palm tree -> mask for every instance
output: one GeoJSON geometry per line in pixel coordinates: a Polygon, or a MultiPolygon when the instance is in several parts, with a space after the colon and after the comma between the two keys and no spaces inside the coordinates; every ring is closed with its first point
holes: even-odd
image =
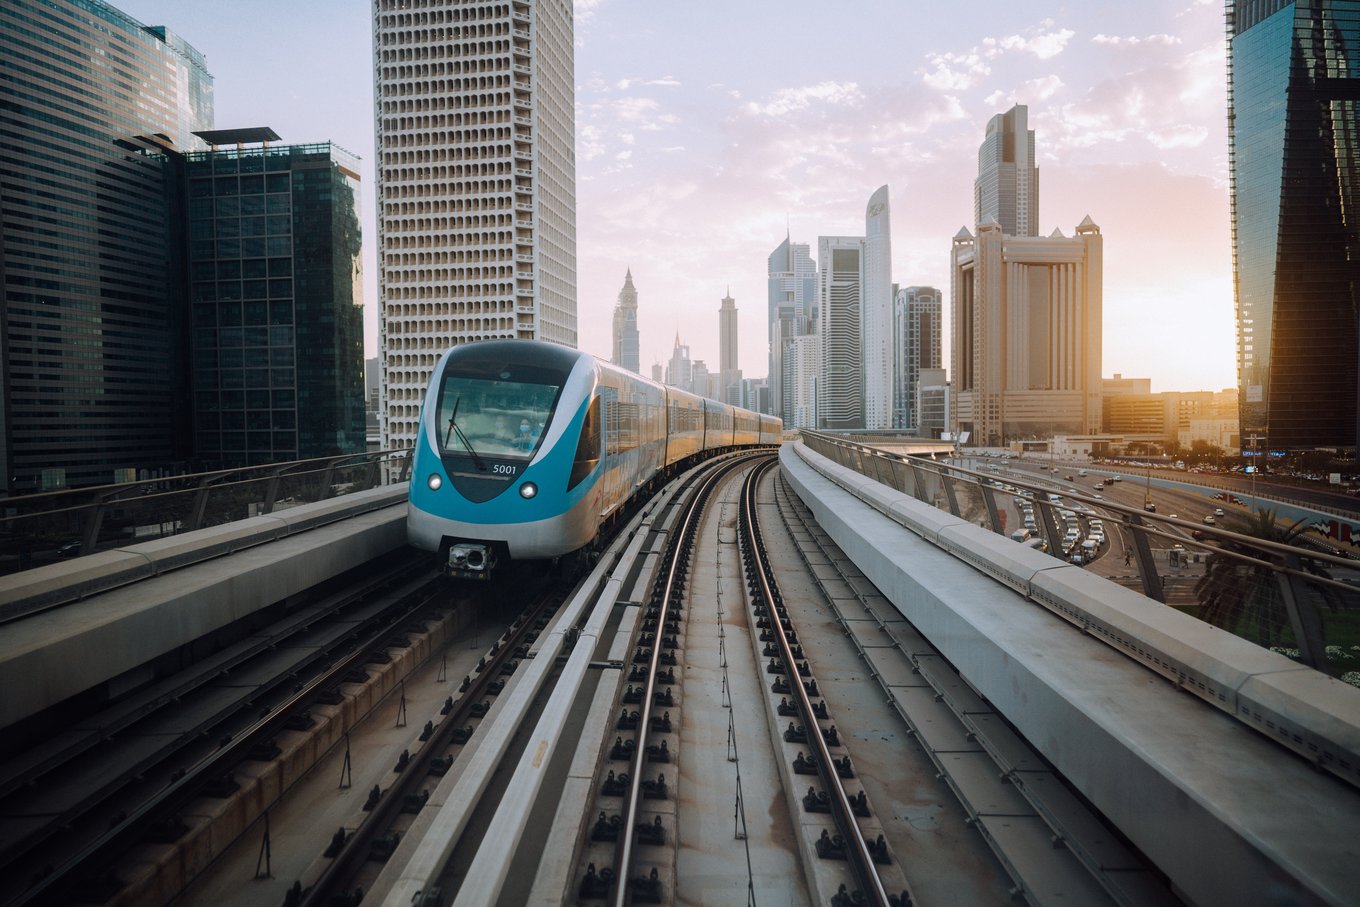
{"type": "MultiPolygon", "coordinates": [[[[1275,568],[1283,563],[1282,556],[1257,548],[1249,543],[1225,539],[1207,559],[1205,571],[1194,589],[1202,605],[1200,616],[1205,621],[1265,647],[1276,646],[1296,640],[1280,586],[1280,577],[1275,568]],[[1257,563],[1244,561],[1232,554],[1253,558],[1257,563]]],[[[1260,509],[1247,517],[1245,525],[1229,526],[1241,535],[1295,547],[1304,550],[1325,551],[1307,532],[1310,526],[1303,519],[1288,525],[1277,523],[1274,510],[1260,509]]],[[[1341,605],[1341,597],[1334,586],[1309,583],[1305,594],[1318,597],[1333,611],[1341,605]]],[[[1315,560],[1305,556],[1298,558],[1297,568],[1315,576],[1331,579],[1329,572],[1315,560]]],[[[1318,652],[1313,657],[1325,659],[1325,653],[1318,652]]],[[[1301,610],[1312,603],[1299,602],[1301,610]]]]}

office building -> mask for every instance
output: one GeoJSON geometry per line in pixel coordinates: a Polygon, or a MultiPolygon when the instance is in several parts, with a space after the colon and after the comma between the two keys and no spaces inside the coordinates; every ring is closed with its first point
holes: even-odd
{"type": "Polygon", "coordinates": [[[944,368],[923,368],[918,375],[916,405],[917,421],[914,427],[917,437],[935,439],[942,438],[949,429],[950,421],[950,388],[944,368]]]}
{"type": "Polygon", "coordinates": [[[866,207],[862,328],[863,333],[864,411],[865,428],[869,430],[885,430],[893,427],[894,380],[893,335],[893,288],[891,274],[890,208],[888,187],[884,184],[872,195],[866,207]]]}
{"type": "Polygon", "coordinates": [[[425,386],[440,356],[453,344],[484,339],[539,339],[573,346],[577,344],[573,52],[572,4],[567,0],[509,0],[496,4],[446,0],[374,0],[374,31],[380,318],[385,448],[413,444],[425,386]]]}
{"type": "Polygon", "coordinates": [[[611,362],[636,373],[640,373],[639,335],[637,326],[638,296],[632,280],[631,269],[627,269],[625,282],[618,295],[618,299],[613,316],[613,338],[611,362]]]}
{"type": "Polygon", "coordinates": [[[671,358],[666,368],[665,383],[666,385],[697,393],[703,393],[693,387],[693,364],[690,357],[690,349],[688,345],[681,343],[680,336],[677,332],[671,358]]]}
{"type": "Polygon", "coordinates": [[[723,402],[732,403],[734,398],[739,399],[740,395],[739,384],[741,380],[741,373],[738,363],[738,331],[737,310],[729,289],[728,293],[721,301],[719,312],[719,391],[716,397],[723,402]]]}
{"type": "Polygon", "coordinates": [[[1355,448],[1360,431],[1357,393],[1360,322],[1360,131],[1360,3],[1355,0],[1227,0],[1226,9],[1228,33],[1230,170],[1242,436],[1259,436],[1261,449],[1355,448]]]}
{"type": "Polygon", "coordinates": [[[821,372],[822,354],[820,338],[810,333],[792,338],[788,343],[784,354],[785,374],[785,386],[791,390],[790,416],[785,421],[785,428],[799,428],[816,429],[818,424],[818,391],[821,372]]]}
{"type": "Polygon", "coordinates": [[[937,288],[925,286],[913,286],[896,289],[894,304],[893,348],[895,361],[894,404],[894,428],[915,430],[919,423],[917,404],[920,374],[923,369],[943,368],[941,323],[942,317],[942,294],[937,288]]]}
{"type": "Polygon", "coordinates": [[[976,238],[965,228],[955,235],[951,256],[953,418],[956,430],[970,432],[970,444],[995,447],[1013,440],[1051,437],[1056,434],[1095,434],[1101,430],[1101,374],[1103,241],[1098,226],[1087,216],[1069,239],[1057,231],[1047,238],[1006,236],[995,222],[979,225],[976,238]]]}
{"type": "Polygon", "coordinates": [[[861,430],[865,428],[864,407],[864,378],[863,317],[865,241],[863,237],[824,237],[818,240],[819,280],[819,325],[822,355],[818,413],[818,426],[830,430],[861,430]]]}
{"type": "Polygon", "coordinates": [[[784,370],[781,359],[785,345],[791,338],[813,332],[818,295],[818,275],[816,262],[811,258],[808,243],[795,243],[786,235],[785,239],[770,255],[767,262],[767,324],[769,332],[769,358],[767,380],[774,414],[788,421],[791,417],[789,397],[784,392],[781,376],[784,370]]]}
{"type": "Polygon", "coordinates": [[[1027,106],[1015,105],[1012,109],[991,119],[978,153],[978,173],[974,187],[975,206],[974,223],[978,225],[993,221],[1001,226],[1004,235],[1037,236],[1039,220],[1039,173],[1036,161],[1034,132],[1027,126],[1027,106]]]}
{"type": "Polygon", "coordinates": [[[268,127],[200,132],[214,149],[185,155],[189,208],[193,406],[196,460],[205,468],[228,468],[365,451],[364,382],[359,160],[334,144],[270,145],[279,137],[268,127]]]}
{"type": "Polygon", "coordinates": [[[202,147],[192,132],[213,126],[212,79],[199,52],[167,29],[144,24],[99,0],[8,0],[0,6],[0,282],[4,292],[0,321],[0,488],[11,493],[108,483],[185,467],[191,444],[188,410],[181,176],[177,152],[202,147]]]}

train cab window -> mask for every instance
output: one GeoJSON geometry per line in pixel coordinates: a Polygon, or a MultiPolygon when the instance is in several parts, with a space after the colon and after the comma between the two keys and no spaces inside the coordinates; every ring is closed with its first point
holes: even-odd
{"type": "Polygon", "coordinates": [[[452,454],[473,453],[478,457],[527,458],[538,448],[556,403],[560,387],[556,384],[491,379],[465,375],[449,374],[445,377],[439,404],[439,438],[441,451],[452,454]]]}
{"type": "Polygon", "coordinates": [[[568,483],[568,490],[576,486],[594,470],[600,459],[601,441],[601,398],[597,395],[592,401],[583,420],[581,433],[568,483]]]}

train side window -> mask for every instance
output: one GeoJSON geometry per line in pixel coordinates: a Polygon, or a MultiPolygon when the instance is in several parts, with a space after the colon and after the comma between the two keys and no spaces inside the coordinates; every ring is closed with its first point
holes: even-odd
{"type": "Polygon", "coordinates": [[[594,470],[600,459],[601,439],[601,398],[597,395],[590,404],[583,421],[580,437],[568,483],[567,490],[574,488],[594,470]]]}

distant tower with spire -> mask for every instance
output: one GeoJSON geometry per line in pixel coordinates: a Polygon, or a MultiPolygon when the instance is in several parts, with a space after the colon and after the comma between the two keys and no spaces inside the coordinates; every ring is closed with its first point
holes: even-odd
{"type": "Polygon", "coordinates": [[[618,295],[618,299],[613,318],[613,341],[611,362],[636,373],[640,373],[639,333],[637,327],[637,294],[629,268],[626,274],[624,285],[618,295]]]}
{"type": "Polygon", "coordinates": [[[743,405],[740,397],[742,376],[738,364],[738,335],[737,312],[735,301],[731,296],[729,286],[726,296],[722,299],[719,314],[719,383],[718,394],[720,399],[734,405],[743,405]]]}
{"type": "Polygon", "coordinates": [[[699,393],[693,386],[693,365],[690,355],[690,347],[682,342],[677,328],[672,355],[666,370],[666,384],[684,390],[699,393]]]}

